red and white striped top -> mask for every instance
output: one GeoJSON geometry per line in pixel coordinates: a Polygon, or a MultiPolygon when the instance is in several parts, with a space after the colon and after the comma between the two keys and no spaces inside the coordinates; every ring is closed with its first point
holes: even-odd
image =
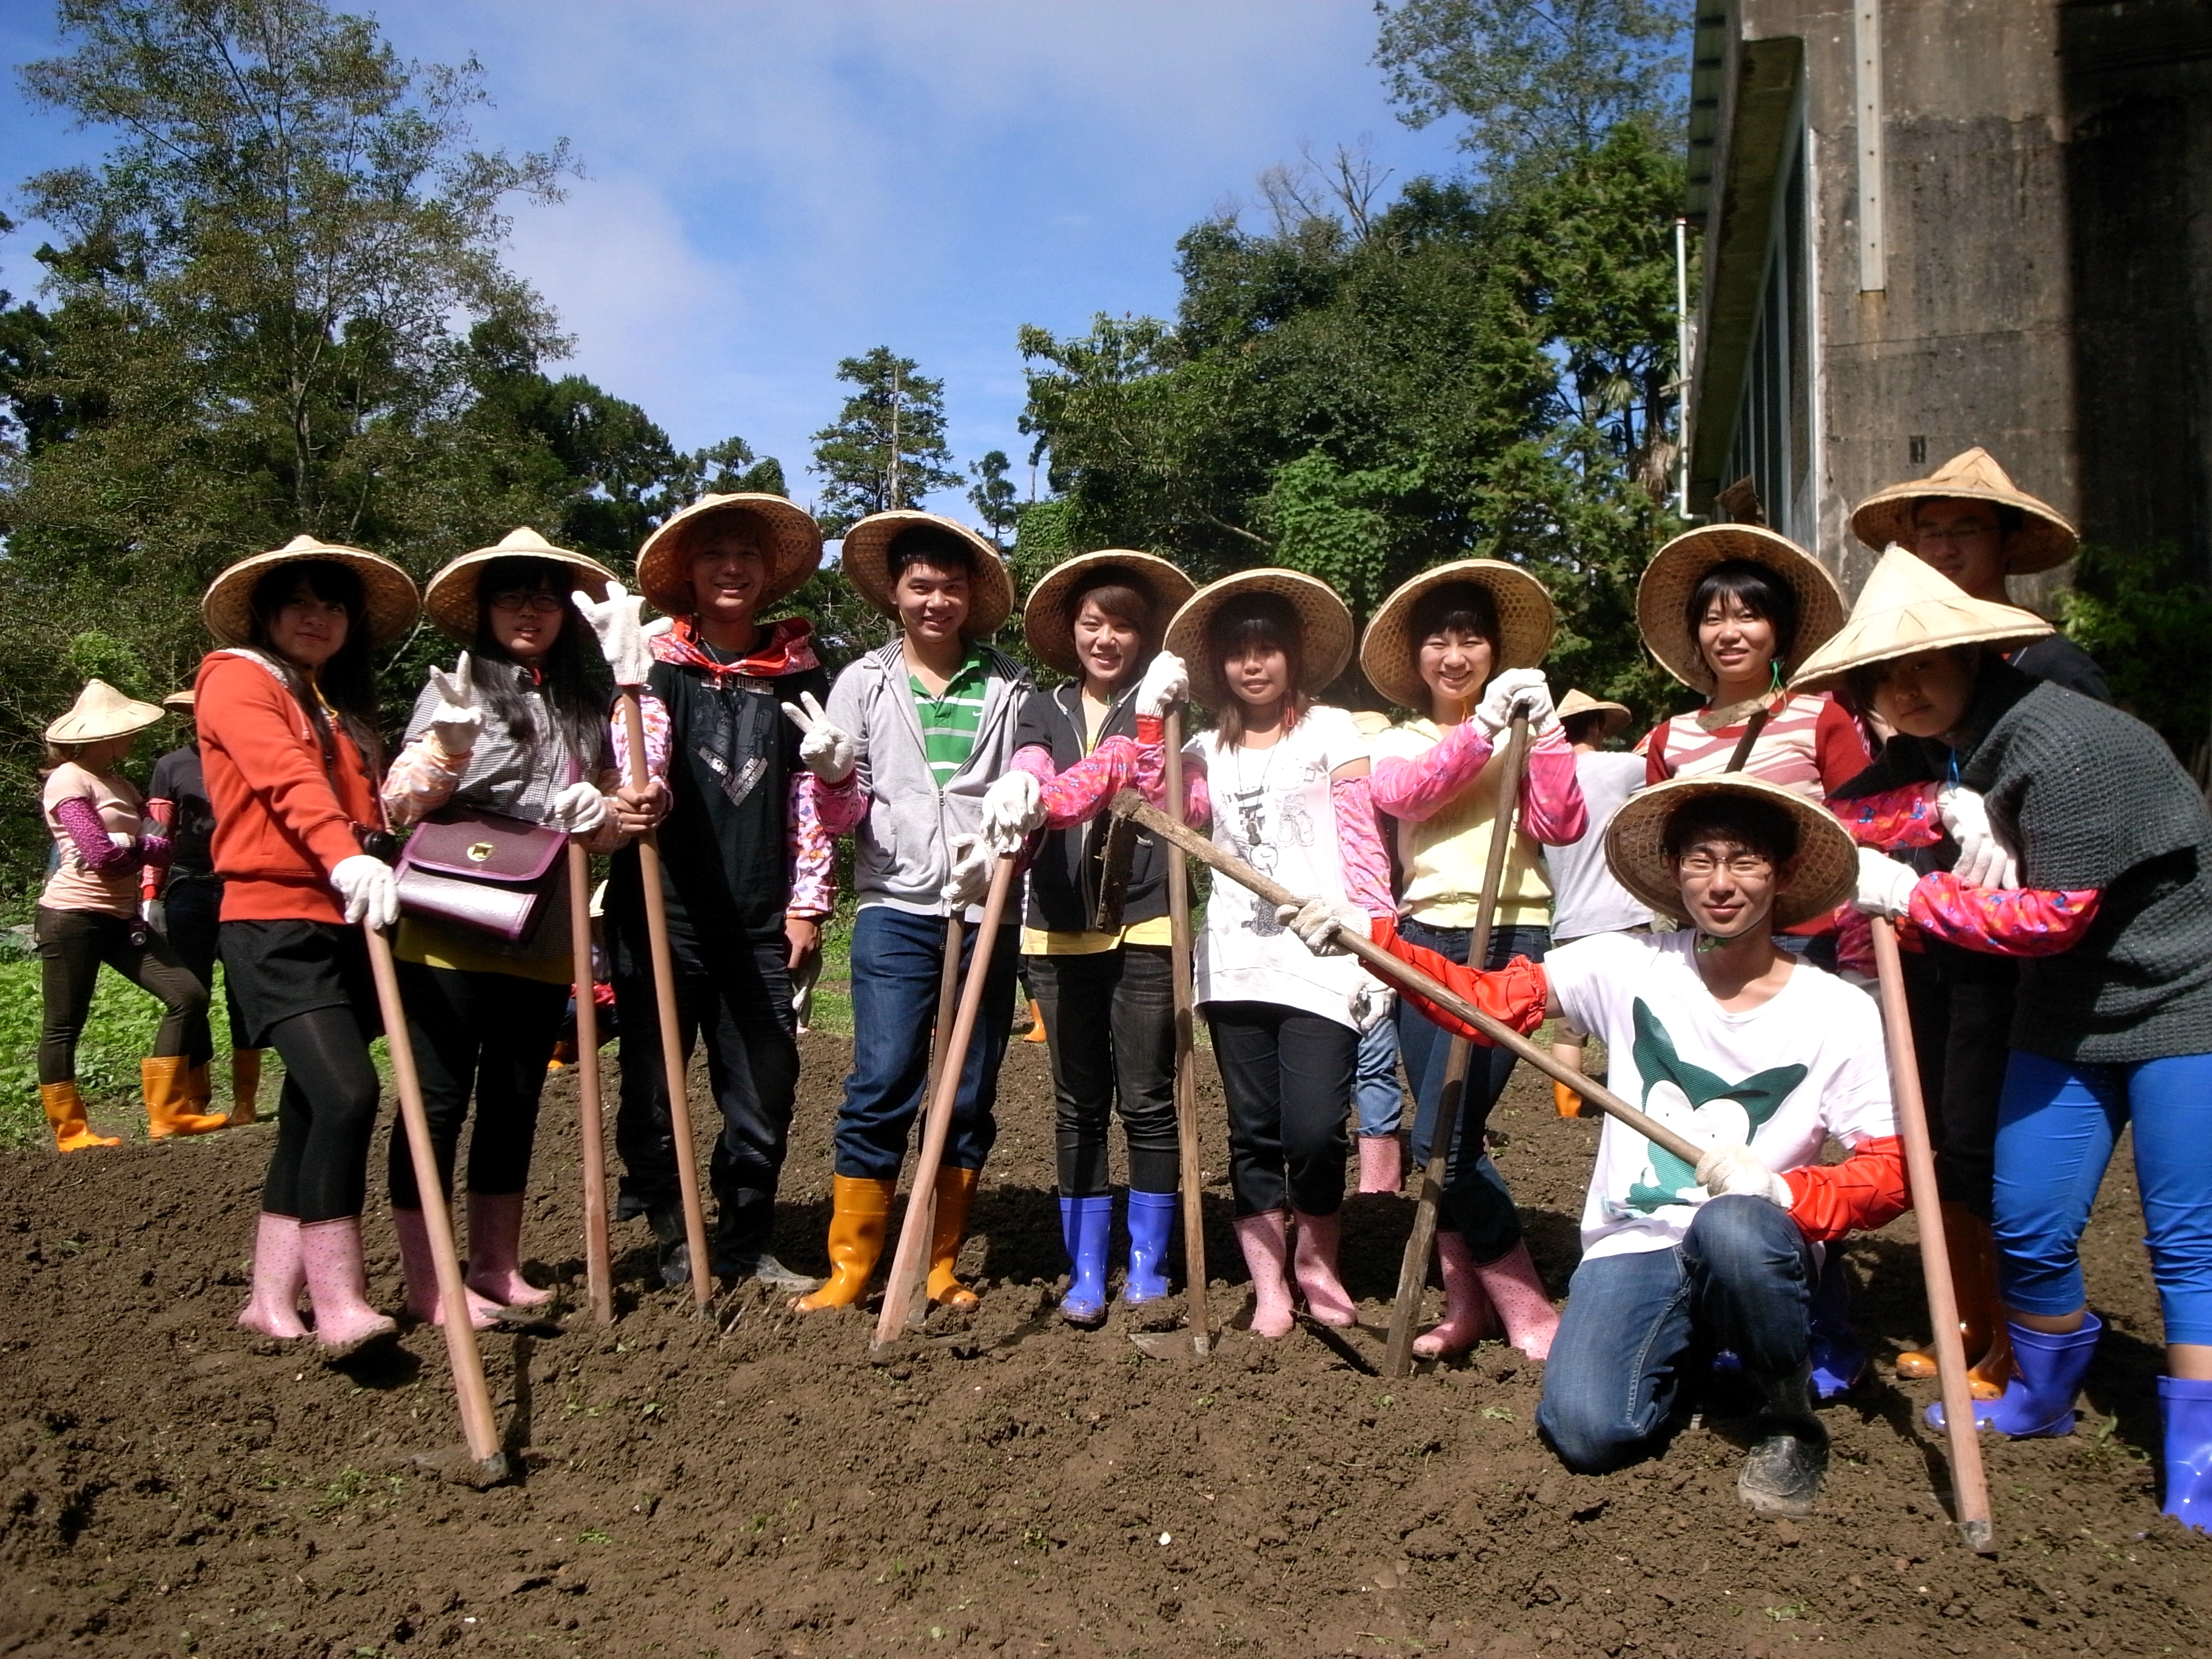
{"type": "MultiPolygon", "coordinates": [[[[1743,769],[1748,775],[1824,803],[1827,793],[1859,773],[1870,763],[1871,755],[1859,724],[1828,694],[1784,694],[1774,703],[1743,769]]],[[[1695,714],[1663,720],[1644,742],[1647,786],[1675,776],[1717,776],[1724,773],[1748,722],[1749,708],[1741,720],[1710,731],[1695,714]]]]}

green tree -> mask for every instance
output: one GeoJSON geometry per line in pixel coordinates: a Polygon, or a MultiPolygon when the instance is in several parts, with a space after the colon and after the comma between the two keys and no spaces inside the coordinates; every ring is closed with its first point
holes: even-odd
{"type": "Polygon", "coordinates": [[[1017,489],[1007,476],[1012,464],[1004,451],[993,448],[977,463],[971,464],[970,473],[978,482],[968,491],[969,498],[994,544],[1004,550],[1020,526],[1021,514],[1017,489]]]}
{"type": "Polygon", "coordinates": [[[933,491],[957,489],[963,483],[945,438],[944,381],[922,376],[915,360],[899,356],[880,345],[860,356],[841,360],[836,378],[855,386],[836,422],[815,433],[812,471],[823,480],[820,515],[826,532],[835,537],[863,516],[897,507],[915,506],[933,491]]]}

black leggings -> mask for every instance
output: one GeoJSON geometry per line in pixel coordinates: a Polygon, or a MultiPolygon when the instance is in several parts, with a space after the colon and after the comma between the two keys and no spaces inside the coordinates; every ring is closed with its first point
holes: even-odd
{"type": "MultiPolygon", "coordinates": [[[[219,915],[224,885],[218,878],[172,876],[163,890],[164,933],[171,950],[211,996],[215,971],[219,952],[219,915]]],[[[205,1065],[212,1056],[213,1042],[206,1013],[187,1032],[185,1050],[195,1066],[205,1065]]],[[[234,1049],[249,1047],[241,1038],[245,1028],[234,986],[226,975],[226,1003],[230,1047],[234,1049]]]]}
{"type": "Polygon", "coordinates": [[[35,933],[42,963],[43,1022],[37,1056],[39,1081],[44,1085],[74,1081],[76,1048],[88,1014],[103,963],[161,1001],[165,1012],[152,1052],[156,1059],[185,1055],[189,1031],[195,1024],[204,1030],[207,993],[165,940],[136,920],[92,911],[52,908],[42,905],[37,908],[35,933]]]}
{"type": "MultiPolygon", "coordinates": [[[[442,1189],[450,1196],[461,1133],[473,1091],[477,1115],[470,1144],[468,1188],[472,1193],[504,1195],[525,1191],[547,1067],[566,1012],[570,988],[501,973],[467,971],[400,961],[398,971],[442,1189]]],[[[388,1177],[392,1204],[398,1210],[421,1208],[409,1136],[400,1122],[389,1139],[388,1177]]]]}
{"type": "Polygon", "coordinates": [[[1175,1034],[1170,952],[1166,947],[1126,945],[1111,951],[1070,955],[1036,955],[1027,958],[1030,987],[1045,1022],[1054,1087],[1058,1190],[1061,1197],[1099,1196],[1109,1191],[1107,1142],[1108,1121],[1117,1103],[1127,1145],[1129,1184],[1134,1190],[1173,1193],[1179,1186],[1178,1136],[1175,1100],[1175,1034]]]}
{"type": "Polygon", "coordinates": [[[310,1224],[356,1216],[363,1209],[369,1146],[376,1116],[380,1084],[368,1051],[369,1032],[350,1007],[339,1006],[294,1014],[274,1025],[269,1035],[286,1068],[276,1142],[264,1185],[262,1209],[310,1224]]]}
{"type": "Polygon", "coordinates": [[[1291,1207],[1312,1216],[1334,1214],[1342,1205],[1349,1138],[1346,1128],[1356,1066],[1358,1036],[1352,1026],[1284,1006],[1256,1002],[1220,1002],[1204,1005],[1230,1113],[1231,1179],[1237,1215],[1267,1213],[1291,1207]]]}

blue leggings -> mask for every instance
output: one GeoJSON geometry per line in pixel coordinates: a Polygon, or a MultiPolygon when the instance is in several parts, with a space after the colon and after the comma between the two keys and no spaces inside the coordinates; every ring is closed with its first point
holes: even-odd
{"type": "Polygon", "coordinates": [[[2137,1181],[2168,1344],[2212,1344],[2212,1054],[2185,1055],[2130,1064],[2069,1064],[2016,1049],[2010,1055],[1999,1110],[1996,1153],[1994,1231],[2001,1249],[2000,1282],[2005,1304],[2027,1314],[2061,1317],[2086,1305],[2077,1245],[2123,1126],[2132,1123],[2137,1181]]]}

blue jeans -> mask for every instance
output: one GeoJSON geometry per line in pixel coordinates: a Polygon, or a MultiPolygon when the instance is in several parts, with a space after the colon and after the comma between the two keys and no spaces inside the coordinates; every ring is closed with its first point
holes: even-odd
{"type": "Polygon", "coordinates": [[[1400,1048],[1395,1018],[1383,1018],[1362,1035],[1358,1050],[1354,1091],[1360,1137],[1395,1137],[1401,1122],[1403,1097],[1398,1074],[1400,1048]]]}
{"type": "Polygon", "coordinates": [[[2010,1057],[1997,1118],[1993,1227],[2000,1248],[1999,1278],[2004,1303],[2026,1314],[2056,1316],[2073,1313],[2087,1302],[2078,1243],[2123,1126],[2132,1122],[2137,1181],[2167,1343],[2212,1344],[2212,1054],[2193,1054],[2129,1064],[2070,1064],[2014,1049],[2010,1057]]]}
{"type": "Polygon", "coordinates": [[[1716,1350],[1733,1350],[1753,1377],[1784,1377],[1807,1362],[1810,1294],[1816,1275],[1811,1248],[1789,1213],[1764,1198],[1729,1194],[1703,1203],[1680,1247],[1586,1259],[1571,1280],[1568,1304],[1547,1363],[1537,1425],[1568,1467],[1591,1474],[1620,1468],[1656,1450],[1685,1409],[1683,1382],[1698,1376],[1716,1350]]]}
{"type": "MultiPolygon", "coordinates": [[[[1521,1225],[1508,1188],[1481,1141],[1488,1117],[1516,1064],[1510,1052],[1478,1044],[1472,1054],[1458,1120],[1450,1169],[1439,1208],[1438,1224],[1460,1232],[1478,1262],[1496,1261],[1521,1242],[1521,1225]]],[[[1413,1088],[1417,1105],[1412,1150],[1417,1162],[1427,1160],[1451,1039],[1443,1030],[1401,1000],[1397,1011],[1398,1039],[1407,1077],[1413,1088]]],[[[1541,963],[1548,948],[1548,930],[1539,926],[1494,929],[1486,968],[1502,969],[1516,955],[1541,963]]],[[[1472,941],[1472,929],[1438,927],[1409,919],[1399,927],[1400,937],[1464,965],[1472,941]]]]}
{"type": "MultiPolygon", "coordinates": [[[[922,1099],[939,996],[947,925],[945,919],[872,904],[858,912],[851,943],[851,987],[855,1055],[835,1129],[835,1172],[848,1178],[896,1179],[922,1099]]],[[[1003,926],[993,949],[977,1023],[964,1061],[944,1157],[945,1167],[980,1170],[995,1139],[994,1106],[998,1077],[1010,1032],[1019,956],[1019,927],[1003,926]]],[[[971,961],[978,928],[963,929],[963,975],[971,961]]]]}

